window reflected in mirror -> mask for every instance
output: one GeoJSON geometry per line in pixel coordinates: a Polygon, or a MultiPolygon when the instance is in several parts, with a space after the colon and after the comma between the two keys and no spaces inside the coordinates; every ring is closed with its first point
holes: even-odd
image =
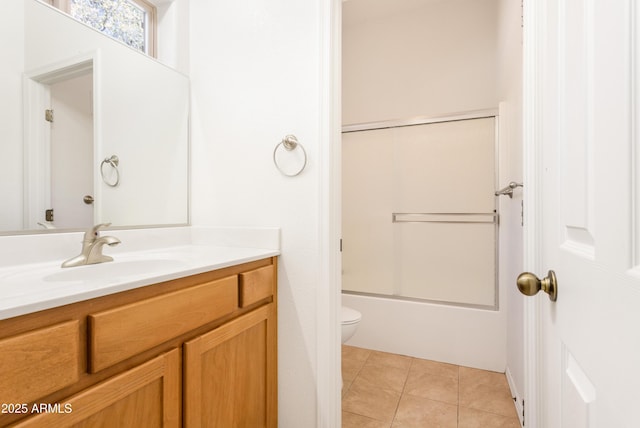
{"type": "Polygon", "coordinates": [[[155,57],[156,7],[144,0],[50,0],[47,2],[64,11],[79,21],[139,51],[155,57]]]}

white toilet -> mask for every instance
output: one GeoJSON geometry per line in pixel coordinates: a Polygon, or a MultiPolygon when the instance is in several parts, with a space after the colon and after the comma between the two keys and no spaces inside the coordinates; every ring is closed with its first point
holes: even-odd
{"type": "Polygon", "coordinates": [[[342,306],[341,319],[341,340],[343,344],[352,337],[356,331],[359,323],[362,317],[361,313],[353,309],[348,307],[342,306]]]}

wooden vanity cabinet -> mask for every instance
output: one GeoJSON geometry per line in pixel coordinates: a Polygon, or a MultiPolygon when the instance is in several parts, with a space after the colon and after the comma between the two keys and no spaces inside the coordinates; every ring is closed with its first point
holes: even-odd
{"type": "Polygon", "coordinates": [[[245,428],[276,427],[277,389],[276,368],[275,305],[268,304],[184,344],[184,415],[185,427],[222,427],[245,428]]]}
{"type": "Polygon", "coordinates": [[[0,415],[0,427],[170,427],[277,428],[277,347],[276,274],[277,259],[273,257],[40,312],[0,321],[0,396],[4,411],[0,415]]]}

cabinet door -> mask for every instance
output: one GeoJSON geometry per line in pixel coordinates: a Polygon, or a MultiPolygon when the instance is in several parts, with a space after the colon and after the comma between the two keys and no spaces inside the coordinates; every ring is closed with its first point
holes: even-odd
{"type": "MultiPolygon", "coordinates": [[[[60,403],[45,405],[39,404],[41,413],[18,423],[16,427],[24,428],[29,427],[92,427],[144,428],[163,427],[180,427],[180,391],[180,353],[177,348],[143,364],[85,390],[60,403]]],[[[36,412],[30,408],[32,414],[36,412]]]]}
{"type": "Polygon", "coordinates": [[[277,424],[277,357],[275,304],[266,305],[192,340],[184,344],[184,397],[185,427],[250,428],[275,428],[277,424]]]}

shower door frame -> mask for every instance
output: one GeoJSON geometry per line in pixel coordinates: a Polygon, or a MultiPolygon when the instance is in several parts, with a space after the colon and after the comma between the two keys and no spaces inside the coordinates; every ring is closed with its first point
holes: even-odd
{"type": "MultiPolygon", "coordinates": [[[[499,172],[500,160],[499,109],[484,109],[431,117],[416,117],[412,118],[345,125],[342,128],[342,134],[363,131],[369,131],[441,123],[490,118],[494,118],[494,188],[497,189],[500,177],[499,172]]],[[[494,203],[493,223],[494,227],[494,298],[493,305],[488,305],[429,299],[422,298],[347,290],[342,290],[342,293],[360,296],[378,297],[396,300],[410,301],[475,309],[498,311],[500,307],[499,302],[500,293],[499,280],[500,276],[499,249],[499,229],[500,221],[499,204],[496,196],[494,203]]],[[[392,213],[392,218],[394,223],[396,215],[407,215],[416,213],[392,213]]],[[[463,213],[467,215],[477,216],[481,213],[463,213]]],[[[452,214],[439,213],[438,216],[451,216],[452,214]]],[[[490,216],[489,212],[480,214],[490,216]]],[[[424,213],[423,215],[431,215],[434,213],[424,213]]],[[[475,222],[473,219],[468,222],[475,222]]],[[[463,214],[454,214],[457,216],[463,214]]]]}

